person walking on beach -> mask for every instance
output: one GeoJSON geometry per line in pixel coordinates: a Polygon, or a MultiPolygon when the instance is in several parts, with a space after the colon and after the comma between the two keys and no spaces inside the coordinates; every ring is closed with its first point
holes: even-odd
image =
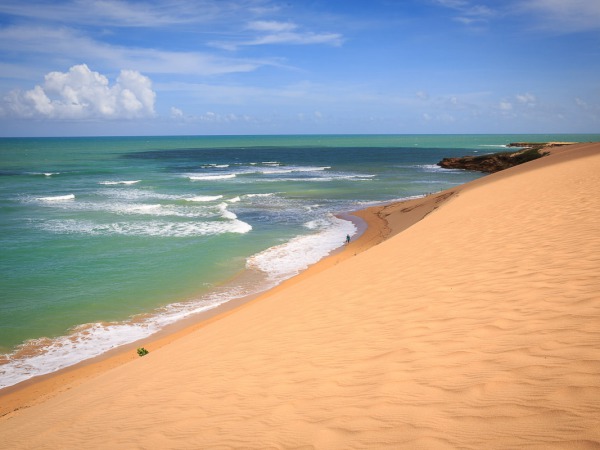
{"type": "Polygon", "coordinates": [[[346,237],[346,244],[349,244],[350,242],[350,238],[351,240],[349,233],[346,237]]]}

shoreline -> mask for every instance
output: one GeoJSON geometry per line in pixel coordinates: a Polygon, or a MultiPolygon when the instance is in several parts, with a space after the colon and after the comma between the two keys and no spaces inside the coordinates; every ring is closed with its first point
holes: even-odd
{"type": "Polygon", "coordinates": [[[600,281],[597,276],[600,250],[600,199],[599,195],[600,143],[566,146],[548,156],[430,196],[360,211],[373,221],[359,240],[244,305],[198,324],[193,331],[173,338],[164,349],[83,378],[74,375],[70,384],[0,418],[0,438],[9,448],[323,448],[486,448],[497,449],[597,448],[600,444],[597,418],[600,414],[600,329],[600,281]]]}
{"type": "Polygon", "coordinates": [[[141,345],[151,353],[195,331],[227,316],[251,304],[286,289],[290,286],[340,263],[345,260],[361,253],[408,228],[436,209],[441,203],[459,190],[464,185],[460,185],[453,188],[417,198],[374,206],[336,215],[345,220],[352,221],[357,228],[356,237],[350,243],[335,250],[325,257],[296,275],[264,291],[228,301],[213,308],[187,317],[165,327],[146,338],[125,344],[94,357],[50,373],[36,376],[0,390],[0,418],[20,409],[27,408],[40,403],[56,395],[114,368],[139,359],[136,350],[141,345]]]}

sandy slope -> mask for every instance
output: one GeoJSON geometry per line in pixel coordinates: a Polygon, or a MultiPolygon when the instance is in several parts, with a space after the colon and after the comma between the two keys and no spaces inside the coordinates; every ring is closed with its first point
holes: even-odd
{"type": "Polygon", "coordinates": [[[415,225],[375,247],[274,292],[146,356],[124,364],[33,407],[16,411],[0,419],[0,445],[4,448],[425,448],[600,448],[600,144],[581,144],[555,150],[554,155],[471,182],[415,225]]]}

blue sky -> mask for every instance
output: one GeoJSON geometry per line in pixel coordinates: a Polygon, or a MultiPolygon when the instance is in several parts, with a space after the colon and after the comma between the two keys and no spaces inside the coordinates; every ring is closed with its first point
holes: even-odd
{"type": "Polygon", "coordinates": [[[277,1],[273,0],[43,1],[1,0],[0,5],[0,136],[358,133],[600,133],[600,0],[315,0],[277,1]]]}

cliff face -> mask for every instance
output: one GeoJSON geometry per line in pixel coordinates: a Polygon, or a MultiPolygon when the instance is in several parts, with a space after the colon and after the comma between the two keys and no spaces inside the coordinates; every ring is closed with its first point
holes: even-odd
{"type": "Polygon", "coordinates": [[[544,150],[546,144],[534,143],[536,144],[518,143],[508,145],[510,146],[529,147],[519,151],[511,152],[502,152],[493,154],[477,156],[467,156],[456,158],[445,158],[437,164],[443,168],[471,170],[487,173],[492,173],[512,167],[519,164],[539,158],[548,154],[544,150]]]}

